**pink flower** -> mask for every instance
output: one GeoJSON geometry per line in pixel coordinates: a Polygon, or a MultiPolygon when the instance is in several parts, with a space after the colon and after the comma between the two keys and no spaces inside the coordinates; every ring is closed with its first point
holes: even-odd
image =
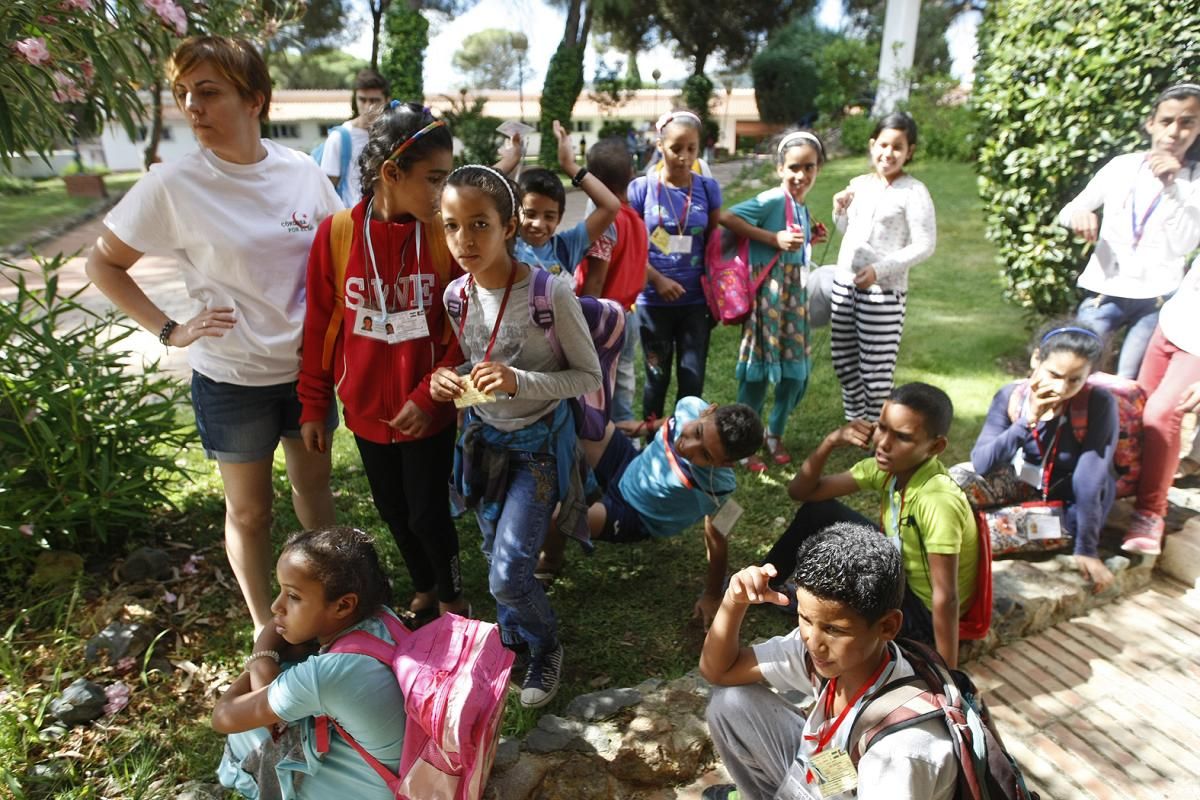
{"type": "Polygon", "coordinates": [[[19,528],[20,533],[27,537],[32,537],[34,534],[34,528],[32,524],[22,524],[19,528]]]}
{"type": "Polygon", "coordinates": [[[94,65],[90,59],[84,59],[81,63],[80,68],[83,78],[86,84],[90,84],[94,80],[95,70],[94,65]]]}
{"type": "Polygon", "coordinates": [[[143,0],[143,4],[149,9],[155,12],[165,26],[174,29],[179,36],[184,36],[187,32],[187,16],[185,11],[172,0],[143,0]]]}
{"type": "Polygon", "coordinates": [[[104,708],[104,713],[110,716],[115,714],[123,708],[129,703],[131,692],[130,688],[122,682],[116,682],[105,688],[105,693],[108,701],[104,708]]]}
{"type": "Polygon", "coordinates": [[[33,66],[42,66],[48,64],[51,59],[45,40],[40,37],[30,37],[14,43],[13,47],[17,53],[33,66]]]}
{"type": "Polygon", "coordinates": [[[168,590],[164,590],[163,599],[166,603],[171,604],[175,603],[178,599],[176,594],[171,592],[168,590]]]}
{"type": "Polygon", "coordinates": [[[38,22],[42,24],[50,26],[57,25],[59,21],[58,17],[51,15],[43,15],[38,17],[38,22]]]}
{"type": "Polygon", "coordinates": [[[64,10],[68,10],[91,11],[93,8],[92,0],[62,0],[60,7],[64,10]]]}
{"type": "Polygon", "coordinates": [[[53,76],[57,87],[52,94],[53,99],[58,103],[77,102],[82,102],[87,98],[83,92],[72,77],[60,71],[56,71],[53,76]]]}

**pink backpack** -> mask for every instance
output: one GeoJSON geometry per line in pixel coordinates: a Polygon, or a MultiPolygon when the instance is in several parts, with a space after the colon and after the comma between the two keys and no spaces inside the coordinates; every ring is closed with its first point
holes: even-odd
{"type": "Polygon", "coordinates": [[[390,644],[364,631],[355,631],[336,640],[328,652],[366,654],[391,667],[405,699],[407,717],[400,767],[395,774],[376,759],[334,720],[326,716],[316,718],[316,751],[321,754],[328,752],[330,724],[382,778],[397,800],[478,800],[482,797],[495,757],[514,652],[504,647],[496,625],[447,613],[416,631],[410,631],[391,614],[383,611],[378,616],[397,644],[390,644]]]}
{"type": "MultiPolygon", "coordinates": [[[[714,320],[724,325],[740,325],[750,316],[759,290],[779,258],[779,253],[764,267],[752,284],[750,280],[749,243],[747,239],[735,236],[730,232],[721,229],[709,236],[705,254],[706,273],[701,276],[701,287],[714,320]]],[[[786,223],[790,229],[795,223],[791,202],[785,202],[786,223]]],[[[808,218],[806,213],[804,227],[807,241],[810,235],[808,218]]]]}

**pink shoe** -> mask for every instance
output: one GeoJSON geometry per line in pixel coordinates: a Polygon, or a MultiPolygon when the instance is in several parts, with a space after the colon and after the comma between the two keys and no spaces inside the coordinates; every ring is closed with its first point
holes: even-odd
{"type": "Polygon", "coordinates": [[[742,460],[741,464],[747,468],[751,473],[763,473],[767,471],[767,465],[761,458],[756,455],[751,455],[742,460]]]}
{"type": "Polygon", "coordinates": [[[1159,555],[1161,551],[1161,544],[1164,533],[1164,517],[1152,513],[1135,510],[1128,530],[1124,537],[1121,548],[1124,552],[1143,555],[1159,555]]]}

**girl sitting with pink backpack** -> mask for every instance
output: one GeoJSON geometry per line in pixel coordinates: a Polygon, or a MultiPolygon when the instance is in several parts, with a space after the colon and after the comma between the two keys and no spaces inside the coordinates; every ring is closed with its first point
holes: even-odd
{"type": "Polygon", "coordinates": [[[300,800],[442,797],[475,800],[481,796],[494,756],[512,656],[502,645],[496,626],[449,613],[411,634],[385,603],[391,592],[369,534],[345,526],[292,534],[276,564],[280,593],[271,607],[273,621],[259,637],[241,675],[218,702],[211,717],[214,730],[229,734],[217,774],[222,784],[249,798],[293,798],[300,800]]]}

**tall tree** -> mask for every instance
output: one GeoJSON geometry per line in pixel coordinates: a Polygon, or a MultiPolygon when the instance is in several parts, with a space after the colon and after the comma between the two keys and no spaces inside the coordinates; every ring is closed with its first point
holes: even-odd
{"type": "MultiPolygon", "coordinates": [[[[949,25],[960,13],[982,9],[984,0],[922,0],[913,63],[913,75],[918,79],[924,76],[949,73],[951,63],[946,35],[949,25]]],[[[862,36],[878,57],[881,44],[887,0],[845,0],[845,11],[851,22],[852,28],[862,36]]]]}
{"type": "Polygon", "coordinates": [[[457,52],[452,56],[452,66],[464,74],[469,86],[475,89],[512,89],[517,87],[519,80],[520,61],[523,49],[517,46],[524,35],[517,32],[496,28],[488,28],[466,36],[457,52]]]}
{"type": "Polygon", "coordinates": [[[404,100],[420,100],[424,97],[423,76],[423,64],[428,41],[429,22],[423,13],[404,2],[391,4],[385,15],[385,34],[379,70],[389,82],[393,97],[404,100]]]}
{"type": "Polygon", "coordinates": [[[561,0],[567,12],[563,36],[547,68],[541,100],[539,162],[548,167],[557,165],[557,143],[553,133],[553,121],[558,120],[565,126],[569,126],[574,105],[584,85],[583,62],[584,53],[596,5],[604,0],[561,0]]]}

